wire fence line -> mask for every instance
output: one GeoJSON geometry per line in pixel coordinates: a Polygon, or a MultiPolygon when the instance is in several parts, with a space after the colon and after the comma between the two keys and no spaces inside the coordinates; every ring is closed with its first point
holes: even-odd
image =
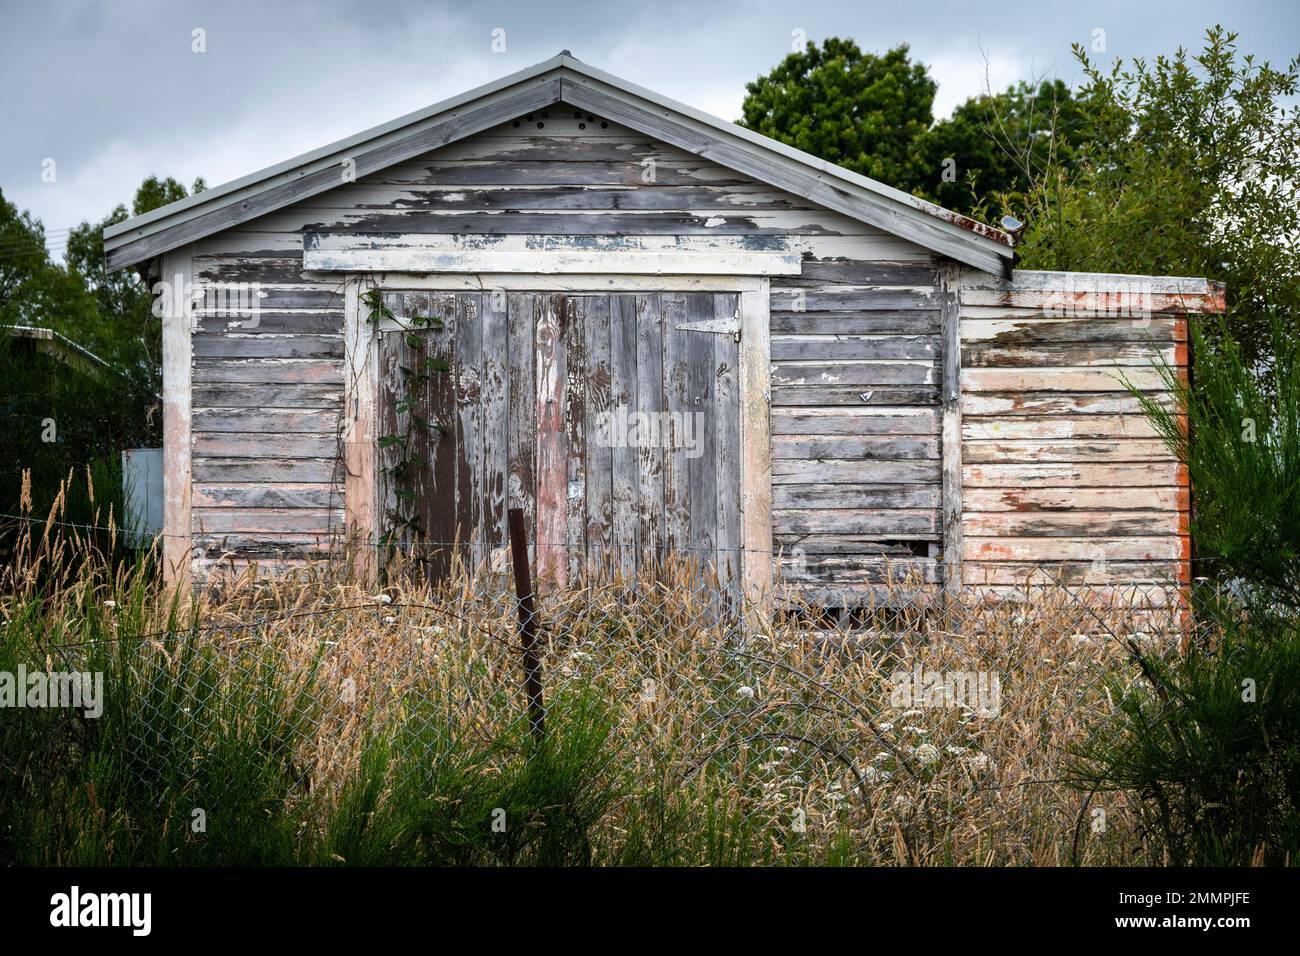
{"type": "MultiPolygon", "coordinates": [[[[1132,815],[1129,794],[1085,794],[1072,785],[1076,750],[1145,679],[1134,653],[1167,657],[1198,636],[1192,609],[1197,583],[1060,584],[1048,569],[1019,587],[946,587],[887,576],[848,601],[837,586],[753,594],[686,550],[626,571],[596,564],[563,583],[527,581],[530,564],[454,562],[433,582],[416,557],[435,542],[421,541],[408,554],[398,547],[381,583],[358,582],[330,562],[285,584],[243,575],[205,583],[177,623],[115,607],[123,626],[89,636],[44,635],[41,649],[73,672],[104,669],[108,697],[127,730],[122,754],[132,774],[217,814],[262,813],[242,801],[240,783],[203,773],[233,747],[245,747],[288,769],[297,802],[337,802],[364,768],[377,740],[392,754],[391,776],[418,782],[416,792],[437,800],[441,768],[462,767],[472,753],[485,774],[514,757],[498,745],[504,738],[562,742],[572,731],[576,702],[595,701],[610,725],[610,743],[593,775],[612,773],[669,791],[721,793],[749,818],[791,834],[851,833],[856,844],[906,862],[989,859],[1035,862],[1108,861],[1107,835],[1132,815]]],[[[535,554],[539,545],[510,540],[507,557],[535,554]]],[[[542,542],[588,558],[585,547],[542,542]]],[[[70,524],[28,518],[29,528],[70,524]]]]}
{"type": "MultiPolygon", "coordinates": [[[[976,842],[995,832],[1026,860],[1040,861],[1069,833],[1086,858],[1097,808],[1120,820],[1127,811],[1122,796],[1088,797],[1068,787],[1072,751],[1142,677],[1132,650],[1171,655],[1190,638],[1187,586],[1133,585],[1122,597],[1109,587],[1037,585],[1016,589],[963,588],[935,602],[933,593],[892,586],[891,597],[829,611],[814,595],[758,606],[690,560],[625,575],[593,577],[559,588],[503,587],[498,574],[485,584],[481,567],[431,585],[397,578],[358,599],[324,586],[308,600],[270,587],[265,601],[212,602],[190,626],[117,635],[98,650],[85,640],[49,642],[71,669],[104,659],[133,712],[130,759],[143,777],[175,776],[238,737],[291,764],[302,799],[330,799],[357,773],[373,740],[383,736],[399,755],[394,773],[426,773],[515,726],[562,737],[566,709],[575,698],[593,697],[610,716],[613,742],[606,762],[638,777],[663,780],[670,788],[721,787],[754,816],[800,831],[849,826],[860,840],[899,845],[902,858],[931,860],[957,832],[976,842]],[[531,665],[524,636],[534,632],[531,665]]],[[[241,813],[221,784],[194,796],[210,809],[241,813]]]]}
{"type": "MultiPolygon", "coordinates": [[[[392,535],[383,535],[378,538],[361,535],[350,535],[341,529],[316,533],[303,532],[303,538],[318,538],[318,545],[285,544],[278,547],[269,546],[277,558],[290,558],[301,555],[319,557],[322,549],[348,547],[372,547],[410,554],[418,554],[435,550],[468,551],[473,544],[465,539],[442,540],[422,534],[417,541],[402,540],[392,535]]],[[[19,526],[45,526],[84,532],[122,535],[130,531],[121,524],[111,525],[68,521],[0,511],[0,528],[7,520],[19,526]]],[[[769,549],[733,545],[725,546],[674,541],[669,545],[664,542],[663,549],[678,554],[732,555],[761,554],[780,559],[782,555],[769,549]]],[[[150,540],[176,539],[193,540],[199,535],[209,540],[197,548],[217,547],[233,533],[199,530],[187,534],[161,531],[148,536],[150,540]]],[[[591,546],[568,540],[539,539],[534,537],[529,540],[529,548],[583,549],[591,546]]],[[[1195,563],[1208,567],[1223,564],[1227,559],[1221,556],[1198,555],[1195,563]]],[[[1047,585],[1058,585],[1049,561],[1038,573],[1047,585]]],[[[495,547],[502,550],[508,545],[504,538],[495,547]]],[[[1138,583],[1163,585],[1174,582],[1155,581],[1138,583]]]]}

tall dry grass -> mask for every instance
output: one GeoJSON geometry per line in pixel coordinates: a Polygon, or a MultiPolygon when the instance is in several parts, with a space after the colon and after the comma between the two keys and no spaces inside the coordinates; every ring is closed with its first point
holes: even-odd
{"type": "Polygon", "coordinates": [[[544,594],[539,605],[549,740],[540,749],[528,731],[514,602],[505,578],[457,564],[450,579],[432,587],[393,564],[385,587],[364,586],[326,565],[269,579],[250,567],[180,597],[159,585],[150,560],[114,565],[55,517],[28,530],[15,562],[0,574],[7,664],[106,671],[109,708],[98,723],[55,712],[33,717],[41,726],[7,742],[29,752],[3,757],[6,809],[20,816],[19,841],[3,848],[14,859],[42,862],[292,862],[839,863],[919,865],[1090,864],[1140,861],[1125,794],[1086,796],[1062,784],[1067,761],[1095,724],[1114,711],[1114,687],[1142,680],[1127,651],[1132,640],[1149,650],[1176,647],[1181,625],[1176,604],[1159,604],[1139,616],[1112,595],[1038,586],[992,600],[973,592],[948,601],[882,602],[832,626],[806,601],[770,605],[762,615],[728,600],[697,568],[675,563],[634,579],[607,579],[544,594]],[[920,671],[998,680],[997,705],[984,714],[969,702],[899,700],[895,675],[920,671]],[[197,807],[212,821],[206,834],[188,826],[197,807]],[[54,809],[32,812],[37,796],[54,809]]]}

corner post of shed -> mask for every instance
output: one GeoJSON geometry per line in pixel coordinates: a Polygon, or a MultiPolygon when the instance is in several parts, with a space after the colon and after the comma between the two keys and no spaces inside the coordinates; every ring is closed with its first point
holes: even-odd
{"type": "Polygon", "coordinates": [[[164,492],[163,563],[164,582],[187,591],[191,581],[192,528],[191,523],[192,481],[192,375],[193,267],[192,246],[187,245],[162,255],[161,278],[162,307],[164,492]]]}
{"type": "Polygon", "coordinates": [[[346,277],[344,289],[344,401],[340,440],[343,455],[345,554],[359,581],[369,584],[378,577],[378,524],[375,500],[375,452],[378,352],[363,312],[361,276],[353,274],[346,277]]]}
{"type": "Polygon", "coordinates": [[[741,403],[741,549],[742,579],[747,601],[760,606],[769,599],[773,579],[772,558],[772,473],[770,431],[771,373],[770,352],[770,280],[765,276],[756,279],[755,287],[739,294],[740,330],[739,370],[741,403]]]}
{"type": "Polygon", "coordinates": [[[942,349],[942,392],[941,397],[942,419],[942,524],[944,573],[943,578],[945,594],[956,595],[962,589],[963,507],[962,494],[963,476],[962,447],[960,295],[961,265],[949,260],[940,266],[940,296],[942,349]]]}

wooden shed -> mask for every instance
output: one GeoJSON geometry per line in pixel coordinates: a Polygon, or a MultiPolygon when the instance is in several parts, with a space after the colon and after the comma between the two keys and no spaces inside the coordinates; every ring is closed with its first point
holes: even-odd
{"type": "Polygon", "coordinates": [[[564,581],[594,566],[630,568],[676,553],[714,565],[724,579],[814,589],[824,602],[848,604],[894,575],[936,586],[1013,586],[1040,567],[1073,582],[1186,580],[1189,572],[1188,478],[1153,434],[1123,382],[1158,390],[1154,357],[1187,367],[1186,314],[1221,309],[1223,289],[1200,279],[1016,271],[1011,236],[600,72],[565,53],[494,83],[106,230],[108,265],[140,269],[168,300],[164,327],[165,559],[173,576],[202,578],[233,561],[283,568],[352,551],[367,568],[390,539],[438,552],[454,541],[471,562],[500,560],[508,506],[526,509],[540,573],[564,581]]]}

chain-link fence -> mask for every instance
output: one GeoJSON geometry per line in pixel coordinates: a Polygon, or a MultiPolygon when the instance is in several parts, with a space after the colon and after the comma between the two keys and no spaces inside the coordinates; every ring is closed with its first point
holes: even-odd
{"type": "MultiPolygon", "coordinates": [[[[616,776],[620,794],[593,823],[612,842],[649,794],[717,802],[773,840],[828,845],[840,839],[869,861],[1066,863],[1109,860],[1109,837],[1129,812],[1121,795],[1088,795],[1066,783],[1074,751],[1115,708],[1118,693],[1144,679],[1132,652],[1175,653],[1188,636],[1188,593],[1175,585],[1064,587],[1051,582],[985,591],[882,585],[857,604],[775,589],[757,598],[688,562],[666,562],[636,574],[539,586],[531,615],[522,615],[509,569],[485,567],[472,575],[453,561],[452,575],[437,585],[415,582],[393,565],[390,585],[364,591],[323,578],[274,583],[246,581],[239,601],[212,583],[194,626],[112,642],[108,697],[129,714],[126,765],[142,780],[188,794],[209,813],[254,814],[266,808],[242,805],[246,780],[212,776],[226,750],[249,747],[292,778],[290,799],[326,809],[348,796],[382,744],[382,799],[455,799],[444,771],[503,775],[535,745],[564,747],[597,711],[604,727],[599,754],[580,770],[605,784],[616,776]]],[[[85,663],[86,646],[61,648],[73,670],[85,663]]]]}

